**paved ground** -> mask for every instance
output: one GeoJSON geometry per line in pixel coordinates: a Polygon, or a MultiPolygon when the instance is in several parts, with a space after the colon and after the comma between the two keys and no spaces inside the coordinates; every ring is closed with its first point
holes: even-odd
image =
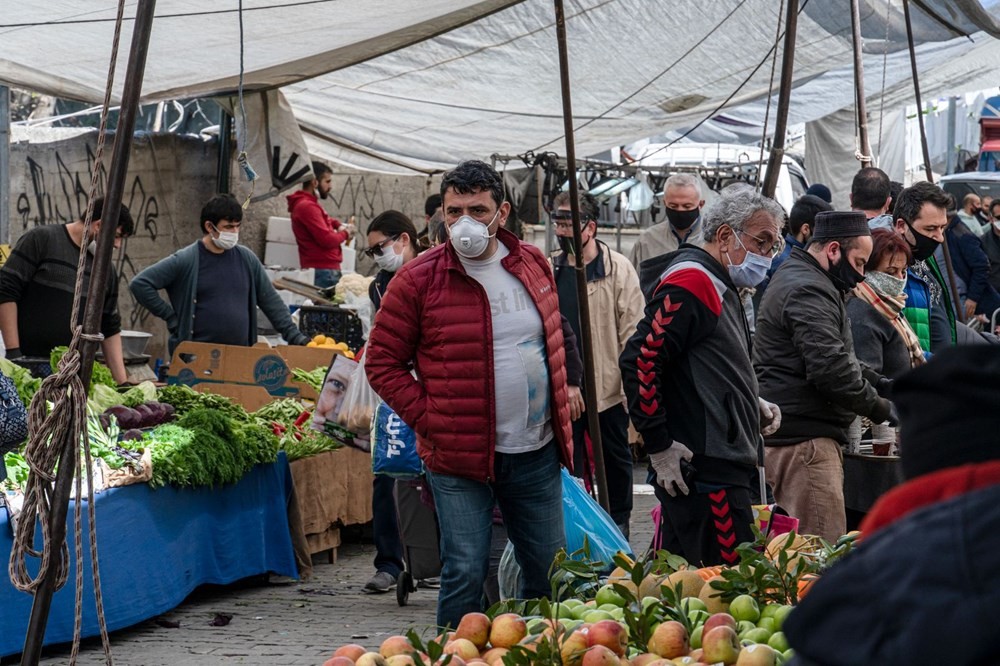
{"type": "MultiPolygon", "coordinates": [[[[114,663],[126,666],[165,666],[249,664],[321,665],[336,647],[353,641],[375,650],[386,636],[403,632],[410,627],[429,629],[434,620],[437,590],[419,590],[410,595],[408,606],[399,607],[394,594],[371,596],[361,590],[372,573],[373,545],[347,543],[341,548],[337,564],[316,563],[313,577],[306,582],[268,583],[254,579],[227,586],[205,586],[197,590],[172,612],[111,635],[114,663]],[[232,616],[227,626],[211,625],[219,614],[232,616]]],[[[656,502],[649,487],[637,485],[631,528],[631,541],[636,552],[644,551],[651,541],[652,529],[649,512],[656,502]]],[[[105,664],[100,639],[85,641],[78,664],[105,664]]],[[[42,664],[52,665],[69,663],[69,647],[48,650],[42,664]]],[[[637,469],[636,481],[644,480],[644,470],[637,469]]],[[[18,662],[7,659],[2,664],[18,662]]]]}

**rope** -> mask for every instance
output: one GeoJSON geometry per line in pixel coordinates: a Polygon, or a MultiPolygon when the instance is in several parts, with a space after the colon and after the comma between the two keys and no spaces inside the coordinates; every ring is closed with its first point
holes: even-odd
{"type": "Polygon", "coordinates": [[[247,138],[247,123],[244,102],[244,56],[245,50],[243,16],[243,1],[239,0],[238,8],[239,38],[240,45],[239,52],[239,68],[238,99],[240,111],[242,132],[238,133],[238,143],[242,136],[242,148],[237,155],[237,161],[246,178],[250,183],[250,191],[242,205],[242,209],[247,209],[254,192],[257,175],[249,163],[249,159],[245,149],[247,138]]]}
{"type": "MultiPolygon", "coordinates": [[[[778,48],[774,48],[772,52],[772,59],[765,115],[763,125],[757,172],[757,178],[755,188],[757,192],[761,191],[762,184],[761,172],[762,172],[764,157],[764,148],[766,141],[768,128],[769,116],[772,100],[775,72],[778,48]]],[[[782,17],[784,13],[784,0],[781,0],[779,7],[776,27],[775,44],[776,46],[781,35],[782,21],[782,17]]]]}
{"type": "MultiPolygon", "coordinates": [[[[54,592],[63,587],[68,579],[68,547],[64,539],[57,558],[53,557],[49,521],[56,468],[61,459],[60,445],[69,441],[70,464],[75,472],[74,537],[76,561],[74,635],[69,664],[76,664],[82,630],[83,563],[81,514],[83,474],[86,474],[89,541],[96,608],[101,638],[107,665],[113,664],[103,604],[96,537],[96,519],[92,482],[92,462],[86,420],[86,390],[79,376],[81,365],[80,340],[101,341],[104,335],[86,335],[79,324],[81,300],[88,250],[83,245],[78,262],[71,317],[75,329],[68,350],[62,357],[55,373],[44,379],[28,410],[29,436],[24,457],[30,471],[25,491],[23,508],[16,526],[8,570],[12,585],[20,591],[34,594],[56,565],[54,592]],[[28,572],[27,561],[28,557],[41,559],[35,577],[28,572]],[[40,525],[43,546],[41,552],[34,548],[36,525],[40,525]],[[84,455],[84,469],[77,465],[81,441],[84,455]]],[[[117,17],[87,208],[84,218],[84,240],[88,237],[93,219],[94,205],[100,183],[110,104],[126,0],[119,0],[117,17]]]]}
{"type": "Polygon", "coordinates": [[[885,27],[885,36],[883,46],[883,59],[881,87],[878,138],[878,160],[872,163],[876,166],[881,167],[880,160],[882,145],[882,135],[884,114],[887,64],[890,20],[892,3],[892,0],[887,0],[885,27]]]}

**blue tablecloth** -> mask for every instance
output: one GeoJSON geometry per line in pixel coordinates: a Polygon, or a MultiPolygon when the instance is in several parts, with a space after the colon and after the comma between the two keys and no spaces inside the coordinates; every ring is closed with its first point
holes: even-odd
{"type": "MultiPolygon", "coordinates": [[[[98,548],[105,615],[109,630],[124,628],[175,608],[198,586],[205,583],[226,584],[253,575],[272,572],[292,577],[298,576],[285,507],[293,487],[288,465],[283,453],[276,464],[258,466],[238,483],[212,489],[151,488],[144,483],[100,492],[95,498],[98,548]]],[[[13,588],[6,573],[12,546],[12,534],[5,511],[0,512],[0,657],[21,652],[27,628],[33,597],[13,588]]],[[[73,640],[75,565],[71,565],[68,583],[54,595],[45,638],[46,645],[73,640]]],[[[99,636],[91,576],[85,506],[83,512],[84,565],[83,636],[99,636]]],[[[70,552],[72,561],[72,502],[70,506],[70,552]]]]}

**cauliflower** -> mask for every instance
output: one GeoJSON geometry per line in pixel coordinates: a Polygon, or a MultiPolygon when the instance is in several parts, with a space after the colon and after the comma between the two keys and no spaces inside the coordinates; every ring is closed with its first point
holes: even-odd
{"type": "Polygon", "coordinates": [[[348,293],[367,299],[369,286],[375,277],[364,277],[357,273],[345,273],[338,282],[335,288],[335,296],[339,297],[343,300],[348,293]]]}

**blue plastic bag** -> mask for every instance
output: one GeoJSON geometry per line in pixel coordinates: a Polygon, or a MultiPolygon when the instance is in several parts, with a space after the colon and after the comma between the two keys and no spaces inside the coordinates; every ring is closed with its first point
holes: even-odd
{"type": "Polygon", "coordinates": [[[564,468],[561,470],[563,493],[563,513],[567,552],[571,554],[583,548],[585,536],[589,547],[591,560],[604,562],[610,570],[613,566],[613,558],[620,551],[627,554],[632,554],[631,546],[612,519],[594,499],[583,488],[580,482],[564,468]]]}
{"type": "Polygon", "coordinates": [[[415,435],[411,428],[387,405],[383,402],[376,407],[372,425],[372,473],[401,478],[412,478],[422,474],[422,463],[417,452],[415,435]]]}

